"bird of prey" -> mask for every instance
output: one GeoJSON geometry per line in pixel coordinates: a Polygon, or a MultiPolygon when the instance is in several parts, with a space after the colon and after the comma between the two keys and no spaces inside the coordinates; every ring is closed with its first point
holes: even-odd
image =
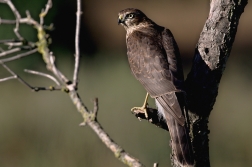
{"type": "Polygon", "coordinates": [[[140,10],[132,8],[128,8],[119,12],[118,17],[118,24],[120,24],[126,29],[126,36],[127,54],[130,67],[133,74],[136,78],[143,85],[147,92],[143,107],[136,107],[132,110],[142,110],[148,118],[148,115],[146,111],[148,94],[155,100],[160,117],[165,120],[168,126],[171,139],[171,144],[175,157],[180,164],[184,166],[191,166],[194,162],[191,143],[188,132],[187,123],[185,116],[185,97],[183,89],[184,78],[183,73],[179,50],[175,40],[170,30],[160,26],[155,23],[150,19],[140,10]]]}

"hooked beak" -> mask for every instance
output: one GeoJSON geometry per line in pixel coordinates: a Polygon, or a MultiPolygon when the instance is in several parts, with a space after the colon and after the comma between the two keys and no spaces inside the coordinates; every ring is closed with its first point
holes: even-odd
{"type": "Polygon", "coordinates": [[[122,20],[118,19],[118,25],[122,23],[123,23],[122,20]]]}
{"type": "Polygon", "coordinates": [[[123,15],[119,15],[118,20],[118,25],[122,23],[124,23],[123,15]]]}

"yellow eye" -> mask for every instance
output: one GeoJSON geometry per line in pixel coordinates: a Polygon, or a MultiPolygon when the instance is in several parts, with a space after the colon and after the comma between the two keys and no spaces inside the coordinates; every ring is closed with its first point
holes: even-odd
{"type": "Polygon", "coordinates": [[[134,14],[128,14],[127,17],[129,18],[133,18],[134,16],[134,14]]]}

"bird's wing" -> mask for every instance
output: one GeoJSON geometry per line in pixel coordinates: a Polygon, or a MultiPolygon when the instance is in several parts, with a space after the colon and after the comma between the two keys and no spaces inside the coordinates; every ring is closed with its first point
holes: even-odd
{"type": "Polygon", "coordinates": [[[182,64],[180,56],[179,49],[176,42],[174,37],[173,36],[173,35],[169,29],[164,29],[162,32],[162,46],[163,46],[166,53],[167,58],[169,65],[169,69],[171,74],[171,78],[174,85],[178,90],[183,90],[184,78],[182,64]]]}
{"type": "MultiPolygon", "coordinates": [[[[183,87],[184,81],[182,64],[181,62],[179,50],[176,42],[172,34],[169,29],[164,29],[162,32],[162,46],[164,47],[166,54],[169,66],[169,70],[171,77],[171,81],[178,91],[183,91],[183,87]]],[[[185,121],[185,119],[183,115],[183,112],[185,104],[185,98],[184,93],[176,93],[176,91],[174,92],[169,92],[163,96],[157,97],[157,100],[161,105],[164,109],[164,111],[167,111],[177,120],[180,125],[184,125],[185,121]]]]}

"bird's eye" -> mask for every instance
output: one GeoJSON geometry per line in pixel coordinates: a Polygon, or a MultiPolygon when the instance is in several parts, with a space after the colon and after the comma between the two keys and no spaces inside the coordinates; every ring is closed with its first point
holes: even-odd
{"type": "Polygon", "coordinates": [[[134,16],[134,14],[128,14],[127,17],[129,18],[133,18],[134,16]]]}

